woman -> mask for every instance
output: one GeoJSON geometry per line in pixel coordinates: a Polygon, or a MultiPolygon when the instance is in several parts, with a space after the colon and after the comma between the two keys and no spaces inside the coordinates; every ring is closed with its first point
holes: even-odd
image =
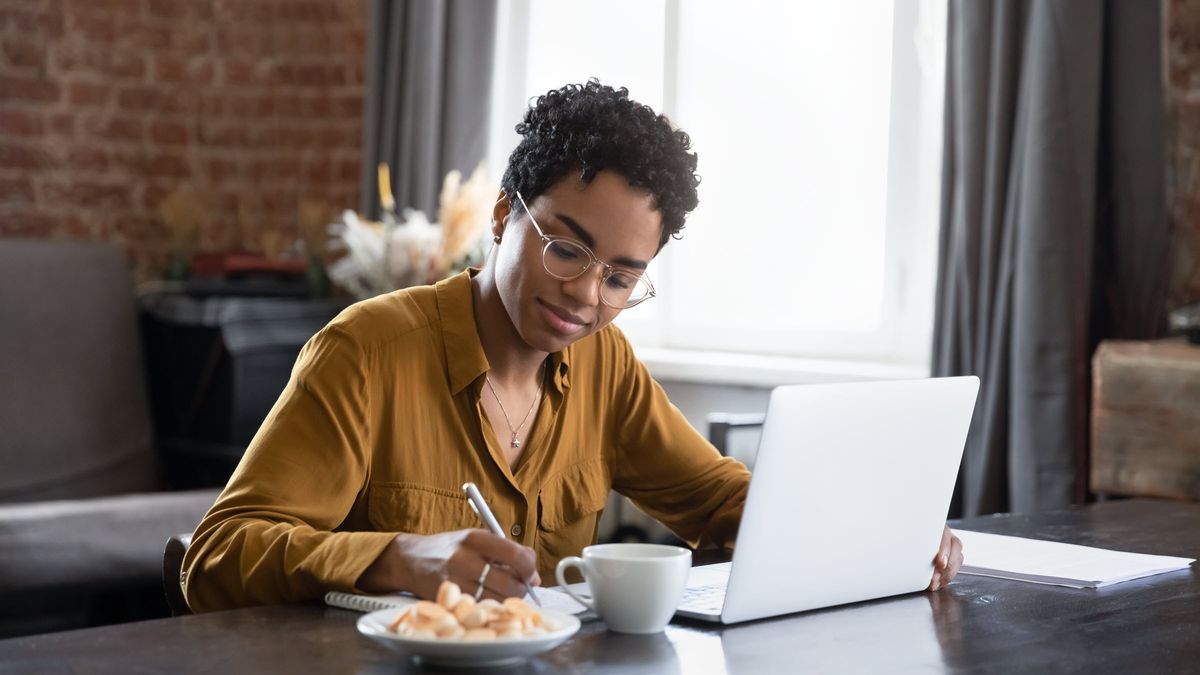
{"type": "MultiPolygon", "coordinates": [[[[431,286],[402,290],[355,304],[305,345],[290,380],[219,499],[198,527],[184,563],[183,586],[194,611],[313,599],[330,590],[377,592],[406,591],[432,598],[443,578],[453,580],[467,592],[494,598],[524,595],[524,584],[551,578],[556,561],[594,542],[600,514],[611,488],[621,492],[692,545],[733,546],[750,477],[744,465],[720,455],[673,407],[612,322],[621,310],[654,296],[644,270],[697,204],[696,158],[687,135],[619,90],[592,82],[549,92],[538,99],[517,128],[523,139],[511,156],[492,215],[493,247],[482,267],[431,286]],[[481,530],[459,487],[475,481],[510,536],[507,540],[481,530]]],[[[933,590],[950,581],[961,562],[961,546],[946,529],[935,563],[933,590]]]]}

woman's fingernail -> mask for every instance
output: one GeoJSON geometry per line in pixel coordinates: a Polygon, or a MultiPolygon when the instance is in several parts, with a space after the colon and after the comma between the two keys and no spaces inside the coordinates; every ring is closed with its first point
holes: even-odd
{"type": "Polygon", "coordinates": [[[946,567],[948,564],[948,557],[946,554],[942,554],[940,561],[942,567],[946,567]]]}

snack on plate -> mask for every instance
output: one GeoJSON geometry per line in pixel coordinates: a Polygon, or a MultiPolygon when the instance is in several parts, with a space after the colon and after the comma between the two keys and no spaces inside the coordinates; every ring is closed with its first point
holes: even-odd
{"type": "Polygon", "coordinates": [[[388,628],[401,636],[419,638],[437,638],[451,640],[483,640],[512,639],[542,635],[556,627],[547,624],[539,612],[531,607],[521,598],[509,597],[501,603],[489,598],[478,602],[470,595],[462,593],[458,585],[448,580],[442,583],[437,594],[437,602],[421,601],[407,607],[388,628]]]}

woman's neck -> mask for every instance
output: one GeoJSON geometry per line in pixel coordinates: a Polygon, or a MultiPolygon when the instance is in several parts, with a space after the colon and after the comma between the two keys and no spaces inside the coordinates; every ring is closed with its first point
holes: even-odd
{"type": "Polygon", "coordinates": [[[548,354],[531,348],[518,333],[498,293],[497,287],[486,269],[472,279],[472,296],[475,321],[481,344],[490,367],[489,376],[496,385],[506,388],[519,387],[536,378],[544,361],[548,354]]]}

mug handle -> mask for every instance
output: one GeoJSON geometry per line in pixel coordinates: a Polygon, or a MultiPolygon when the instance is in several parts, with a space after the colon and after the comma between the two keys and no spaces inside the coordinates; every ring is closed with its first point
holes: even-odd
{"type": "Polygon", "coordinates": [[[578,602],[592,611],[596,611],[593,601],[589,598],[585,598],[575,593],[569,586],[565,578],[565,570],[571,567],[579,569],[580,573],[583,574],[583,560],[577,556],[569,556],[560,560],[556,567],[555,576],[561,590],[578,602]]]}

